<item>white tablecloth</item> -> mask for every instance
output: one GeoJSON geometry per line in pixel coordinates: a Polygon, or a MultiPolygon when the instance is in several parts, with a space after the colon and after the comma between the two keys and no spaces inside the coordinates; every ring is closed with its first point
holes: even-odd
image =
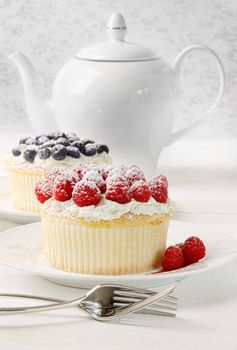
{"type": "MultiPolygon", "coordinates": [[[[217,269],[191,276],[179,283],[176,293],[180,302],[176,318],[155,317],[150,315],[132,315],[118,321],[109,323],[101,323],[91,320],[85,315],[74,309],[32,315],[0,317],[0,349],[36,350],[41,349],[49,350],[74,349],[159,349],[226,350],[237,350],[237,323],[236,319],[237,303],[237,259],[217,269]]],[[[187,221],[198,222],[218,229],[237,237],[237,163],[237,142],[220,140],[204,142],[178,143],[166,149],[162,154],[160,160],[159,170],[168,175],[170,183],[170,193],[177,203],[177,211],[174,218],[187,221]]],[[[74,288],[60,286],[47,281],[40,277],[0,266],[0,291],[41,294],[64,298],[71,298],[76,297],[82,293],[74,288]]],[[[0,221],[0,231],[17,225],[9,222],[0,221]]]]}

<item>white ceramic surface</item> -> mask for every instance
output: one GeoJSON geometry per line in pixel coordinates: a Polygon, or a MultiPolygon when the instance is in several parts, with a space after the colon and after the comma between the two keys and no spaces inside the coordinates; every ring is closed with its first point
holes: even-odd
{"type": "Polygon", "coordinates": [[[197,45],[187,47],[178,55],[171,66],[154,54],[151,50],[139,45],[128,42],[123,39],[126,32],[125,22],[121,14],[113,14],[107,28],[110,38],[108,42],[96,45],[82,50],[72,59],[65,64],[59,72],[54,83],[52,100],[48,99],[43,92],[33,66],[26,56],[20,53],[16,53],[10,56],[18,67],[21,73],[25,90],[26,105],[29,117],[35,130],[45,132],[58,128],[69,132],[74,131],[88,137],[95,134],[101,142],[108,143],[117,162],[134,162],[146,169],[150,173],[155,170],[157,161],[162,148],[182,137],[199,125],[213,110],[219,102],[224,86],[224,70],[221,62],[217,55],[208,47],[197,45]],[[175,105],[180,95],[179,71],[184,58],[192,51],[200,51],[200,50],[212,56],[217,64],[220,78],[220,85],[216,99],[212,105],[197,122],[173,134],[174,113],[175,105]]]}
{"type": "Polygon", "coordinates": [[[190,275],[207,271],[218,267],[226,263],[236,256],[237,252],[237,242],[230,236],[216,230],[199,225],[173,220],[170,225],[168,237],[168,244],[180,242],[192,234],[198,235],[204,241],[207,248],[207,254],[206,258],[197,263],[185,268],[175,271],[163,273],[155,273],[153,272],[140,274],[112,276],[106,275],[90,275],[66,272],[52,268],[48,265],[47,261],[42,252],[40,230],[40,223],[36,223],[14,228],[0,234],[0,263],[17,269],[34,273],[42,276],[47,279],[60,284],[77,287],[88,288],[100,283],[116,283],[147,287],[154,287],[166,283],[181,279],[190,275]]]}
{"type": "Polygon", "coordinates": [[[21,224],[26,224],[33,223],[39,221],[40,221],[40,214],[34,213],[30,213],[19,211],[14,208],[13,207],[11,203],[11,195],[8,193],[0,193],[0,219],[6,220],[21,224]]]}

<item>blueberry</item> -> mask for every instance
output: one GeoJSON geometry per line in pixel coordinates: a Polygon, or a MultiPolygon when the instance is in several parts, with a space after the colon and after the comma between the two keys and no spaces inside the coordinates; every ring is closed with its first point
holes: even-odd
{"type": "Polygon", "coordinates": [[[68,139],[72,138],[70,139],[75,139],[75,140],[79,139],[77,135],[75,134],[77,133],[67,133],[66,135],[68,139]]]}
{"type": "Polygon", "coordinates": [[[26,161],[33,163],[36,155],[37,153],[35,149],[27,148],[24,152],[24,154],[23,155],[26,161]]]}
{"type": "Polygon", "coordinates": [[[50,139],[56,140],[57,139],[61,137],[66,138],[66,134],[62,132],[52,132],[47,135],[46,136],[50,139]]]}
{"type": "Polygon", "coordinates": [[[85,149],[84,154],[87,156],[92,156],[96,154],[96,145],[91,143],[89,143],[85,145],[85,149]]]}
{"type": "Polygon", "coordinates": [[[47,136],[45,134],[41,134],[39,135],[38,135],[34,138],[37,140],[43,136],[47,136]]]}
{"type": "Polygon", "coordinates": [[[14,147],[12,150],[12,154],[15,156],[20,156],[21,155],[21,151],[19,147],[14,147]]]}
{"type": "Polygon", "coordinates": [[[28,137],[23,137],[25,138],[21,138],[19,141],[19,145],[24,144],[25,144],[25,141],[30,138],[28,137]]]}
{"type": "Polygon", "coordinates": [[[68,146],[66,147],[67,151],[67,155],[73,158],[79,158],[80,156],[80,152],[78,148],[76,147],[71,146],[68,146]]]}
{"type": "Polygon", "coordinates": [[[63,138],[67,138],[65,133],[61,132],[55,132],[54,134],[54,138],[57,139],[62,137],[63,138]]]}
{"type": "Polygon", "coordinates": [[[56,140],[56,144],[60,144],[64,146],[69,146],[70,144],[70,142],[68,141],[69,140],[63,137],[61,137],[56,140]]]}
{"type": "Polygon", "coordinates": [[[50,157],[51,153],[49,149],[50,148],[44,147],[42,147],[38,149],[38,155],[40,159],[46,159],[50,157]]]}
{"type": "Polygon", "coordinates": [[[68,138],[68,139],[70,143],[71,144],[76,141],[80,141],[80,139],[78,138],[68,138]]]}
{"type": "Polygon", "coordinates": [[[98,144],[96,145],[97,153],[99,154],[104,152],[109,153],[109,149],[107,145],[102,144],[98,144]]]}
{"type": "Polygon", "coordinates": [[[48,141],[44,143],[43,143],[42,147],[51,147],[55,146],[56,142],[54,140],[50,140],[48,141]]]}
{"type": "Polygon", "coordinates": [[[39,137],[38,137],[36,141],[37,146],[38,145],[42,145],[46,142],[49,141],[48,137],[44,135],[43,135],[39,137]]]}
{"type": "Polygon", "coordinates": [[[67,136],[68,139],[71,143],[75,141],[80,141],[80,138],[74,133],[68,133],[67,136]]]}
{"type": "Polygon", "coordinates": [[[36,140],[33,138],[30,137],[26,139],[25,142],[26,145],[31,145],[36,143],[36,140]]]}
{"type": "Polygon", "coordinates": [[[95,143],[95,141],[91,139],[84,139],[80,141],[85,145],[90,143],[91,144],[95,143]]]}
{"type": "Polygon", "coordinates": [[[46,135],[47,136],[49,140],[51,140],[55,139],[55,132],[53,132],[46,135]]]}
{"type": "Polygon", "coordinates": [[[75,147],[77,147],[78,148],[80,152],[84,154],[85,150],[85,145],[80,141],[74,141],[73,143],[72,141],[72,146],[75,147]]]}
{"type": "Polygon", "coordinates": [[[65,159],[65,158],[67,154],[67,150],[65,146],[58,144],[54,146],[51,151],[51,155],[53,159],[57,160],[61,160],[65,159]]]}

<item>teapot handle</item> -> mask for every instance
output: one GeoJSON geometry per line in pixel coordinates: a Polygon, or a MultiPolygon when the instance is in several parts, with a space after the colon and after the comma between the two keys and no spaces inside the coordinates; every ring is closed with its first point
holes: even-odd
{"type": "Polygon", "coordinates": [[[175,75],[179,75],[181,66],[182,66],[183,60],[186,56],[188,54],[192,51],[199,50],[203,51],[209,54],[215,58],[216,64],[219,72],[220,80],[220,84],[218,93],[216,98],[214,102],[208,110],[206,110],[198,120],[189,126],[177,131],[172,133],[169,142],[169,144],[173,143],[187,134],[197,127],[201,125],[205,120],[207,115],[211,114],[218,104],[223,94],[225,83],[225,73],[223,65],[220,59],[217,55],[213,50],[206,46],[200,45],[193,45],[187,47],[181,51],[174,61],[172,65],[172,69],[175,75]]]}

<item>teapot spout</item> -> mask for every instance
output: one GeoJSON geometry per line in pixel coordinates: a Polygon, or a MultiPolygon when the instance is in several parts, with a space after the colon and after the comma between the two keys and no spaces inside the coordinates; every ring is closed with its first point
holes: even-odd
{"type": "Polygon", "coordinates": [[[25,96],[26,109],[31,123],[35,131],[44,133],[56,130],[56,123],[50,99],[44,94],[41,84],[34,68],[32,64],[28,58],[22,53],[17,53],[10,54],[9,57],[16,65],[20,72],[23,83],[25,96]]]}

